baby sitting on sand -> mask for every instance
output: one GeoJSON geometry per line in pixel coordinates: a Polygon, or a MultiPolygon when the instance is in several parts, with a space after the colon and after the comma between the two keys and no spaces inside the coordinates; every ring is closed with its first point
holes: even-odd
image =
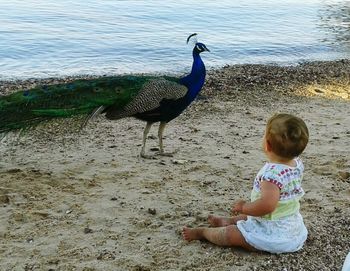
{"type": "Polygon", "coordinates": [[[274,253],[280,253],[293,252],[301,249],[307,237],[307,230],[303,222],[303,218],[299,212],[300,207],[299,200],[305,194],[301,186],[304,167],[299,155],[303,152],[308,142],[309,135],[307,126],[302,119],[288,114],[276,114],[268,120],[263,141],[263,149],[269,161],[259,171],[254,181],[251,196],[251,202],[240,200],[233,205],[232,211],[240,214],[232,217],[221,217],[210,215],[207,222],[213,227],[183,228],[183,238],[188,241],[197,240],[207,240],[219,246],[234,247],[241,247],[253,251],[259,250],[274,253]]]}

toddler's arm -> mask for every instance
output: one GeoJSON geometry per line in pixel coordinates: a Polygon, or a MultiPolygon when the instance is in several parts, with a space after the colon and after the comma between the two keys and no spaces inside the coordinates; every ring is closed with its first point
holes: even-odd
{"type": "Polygon", "coordinates": [[[233,210],[242,214],[254,216],[262,216],[270,213],[274,211],[277,206],[280,196],[280,190],[277,185],[267,181],[261,181],[261,197],[257,200],[253,202],[246,202],[242,200],[235,203],[233,210]]]}

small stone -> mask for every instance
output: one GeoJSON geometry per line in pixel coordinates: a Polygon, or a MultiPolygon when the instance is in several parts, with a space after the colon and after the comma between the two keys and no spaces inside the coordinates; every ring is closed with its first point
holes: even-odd
{"type": "Polygon", "coordinates": [[[317,93],[324,93],[324,90],[323,90],[319,88],[315,88],[314,91],[317,93]]]}
{"type": "Polygon", "coordinates": [[[25,242],[29,243],[33,243],[34,242],[33,238],[29,238],[25,240],[27,241],[25,242]]]}
{"type": "Polygon", "coordinates": [[[179,213],[182,217],[190,217],[191,216],[191,212],[185,211],[183,211],[179,213]]]}
{"type": "Polygon", "coordinates": [[[338,174],[341,179],[345,180],[350,178],[350,172],[342,171],[341,170],[338,174]]]}
{"type": "Polygon", "coordinates": [[[7,170],[8,173],[16,173],[21,172],[21,169],[15,168],[7,170]]]}
{"type": "Polygon", "coordinates": [[[336,207],[334,207],[334,212],[337,213],[341,213],[342,211],[340,208],[336,207]]]}
{"type": "Polygon", "coordinates": [[[102,260],[103,259],[103,255],[101,254],[100,253],[97,257],[97,260],[102,260]]]}
{"type": "Polygon", "coordinates": [[[85,228],[84,229],[84,233],[87,234],[94,232],[93,231],[91,228],[87,227],[85,228]]]}
{"type": "Polygon", "coordinates": [[[48,212],[44,211],[33,211],[32,214],[43,217],[44,218],[50,217],[49,216],[50,214],[48,212]]]}
{"type": "Polygon", "coordinates": [[[15,213],[13,216],[14,221],[19,222],[24,222],[25,220],[25,216],[21,213],[15,213]]]}
{"type": "Polygon", "coordinates": [[[173,164],[183,165],[184,164],[188,162],[188,160],[180,159],[175,159],[171,160],[173,164]]]}
{"type": "Polygon", "coordinates": [[[49,262],[47,263],[57,265],[59,263],[59,259],[52,259],[47,261],[49,262]]]}
{"type": "Polygon", "coordinates": [[[148,213],[154,215],[156,214],[156,209],[154,208],[148,208],[148,213]]]}
{"type": "Polygon", "coordinates": [[[4,194],[0,194],[0,203],[4,204],[8,204],[10,201],[9,197],[7,196],[9,195],[4,194]]]}

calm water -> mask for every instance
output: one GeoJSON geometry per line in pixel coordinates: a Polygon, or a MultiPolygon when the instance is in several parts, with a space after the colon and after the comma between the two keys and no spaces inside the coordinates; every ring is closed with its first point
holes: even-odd
{"type": "Polygon", "coordinates": [[[350,57],[350,1],[323,0],[251,0],[239,1],[227,0],[221,1],[203,0],[199,1],[183,0],[161,0],[139,1],[105,0],[96,1],[88,0],[47,0],[43,1],[39,0],[0,0],[0,79],[9,78],[48,77],[81,74],[115,74],[135,72],[182,73],[190,69],[192,58],[191,53],[192,47],[184,43],[188,35],[194,32],[199,33],[198,39],[207,45],[211,53],[202,56],[208,68],[219,67],[227,64],[248,63],[268,63],[291,64],[307,60],[326,60],[350,57]]]}

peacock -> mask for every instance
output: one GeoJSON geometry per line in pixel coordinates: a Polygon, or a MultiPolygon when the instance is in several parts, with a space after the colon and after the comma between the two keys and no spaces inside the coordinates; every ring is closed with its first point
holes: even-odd
{"type": "Polygon", "coordinates": [[[188,75],[181,78],[169,76],[141,75],[124,75],[98,78],[94,79],[80,79],[67,83],[47,85],[42,85],[31,89],[21,90],[0,98],[0,134],[5,134],[11,131],[25,129],[36,126],[40,123],[57,118],[68,118],[79,115],[86,115],[85,124],[99,114],[104,114],[107,119],[116,120],[127,117],[133,117],[146,122],[143,135],[140,157],[150,158],[146,153],[146,139],[152,125],[156,122],[160,122],[158,131],[160,155],[172,155],[164,152],[163,141],[163,134],[167,123],[180,115],[194,100],[204,85],[206,74],[205,66],[199,54],[209,50],[205,44],[198,42],[195,33],[187,37],[187,44],[191,39],[195,39],[193,51],[193,62],[191,71],[188,75]]]}

